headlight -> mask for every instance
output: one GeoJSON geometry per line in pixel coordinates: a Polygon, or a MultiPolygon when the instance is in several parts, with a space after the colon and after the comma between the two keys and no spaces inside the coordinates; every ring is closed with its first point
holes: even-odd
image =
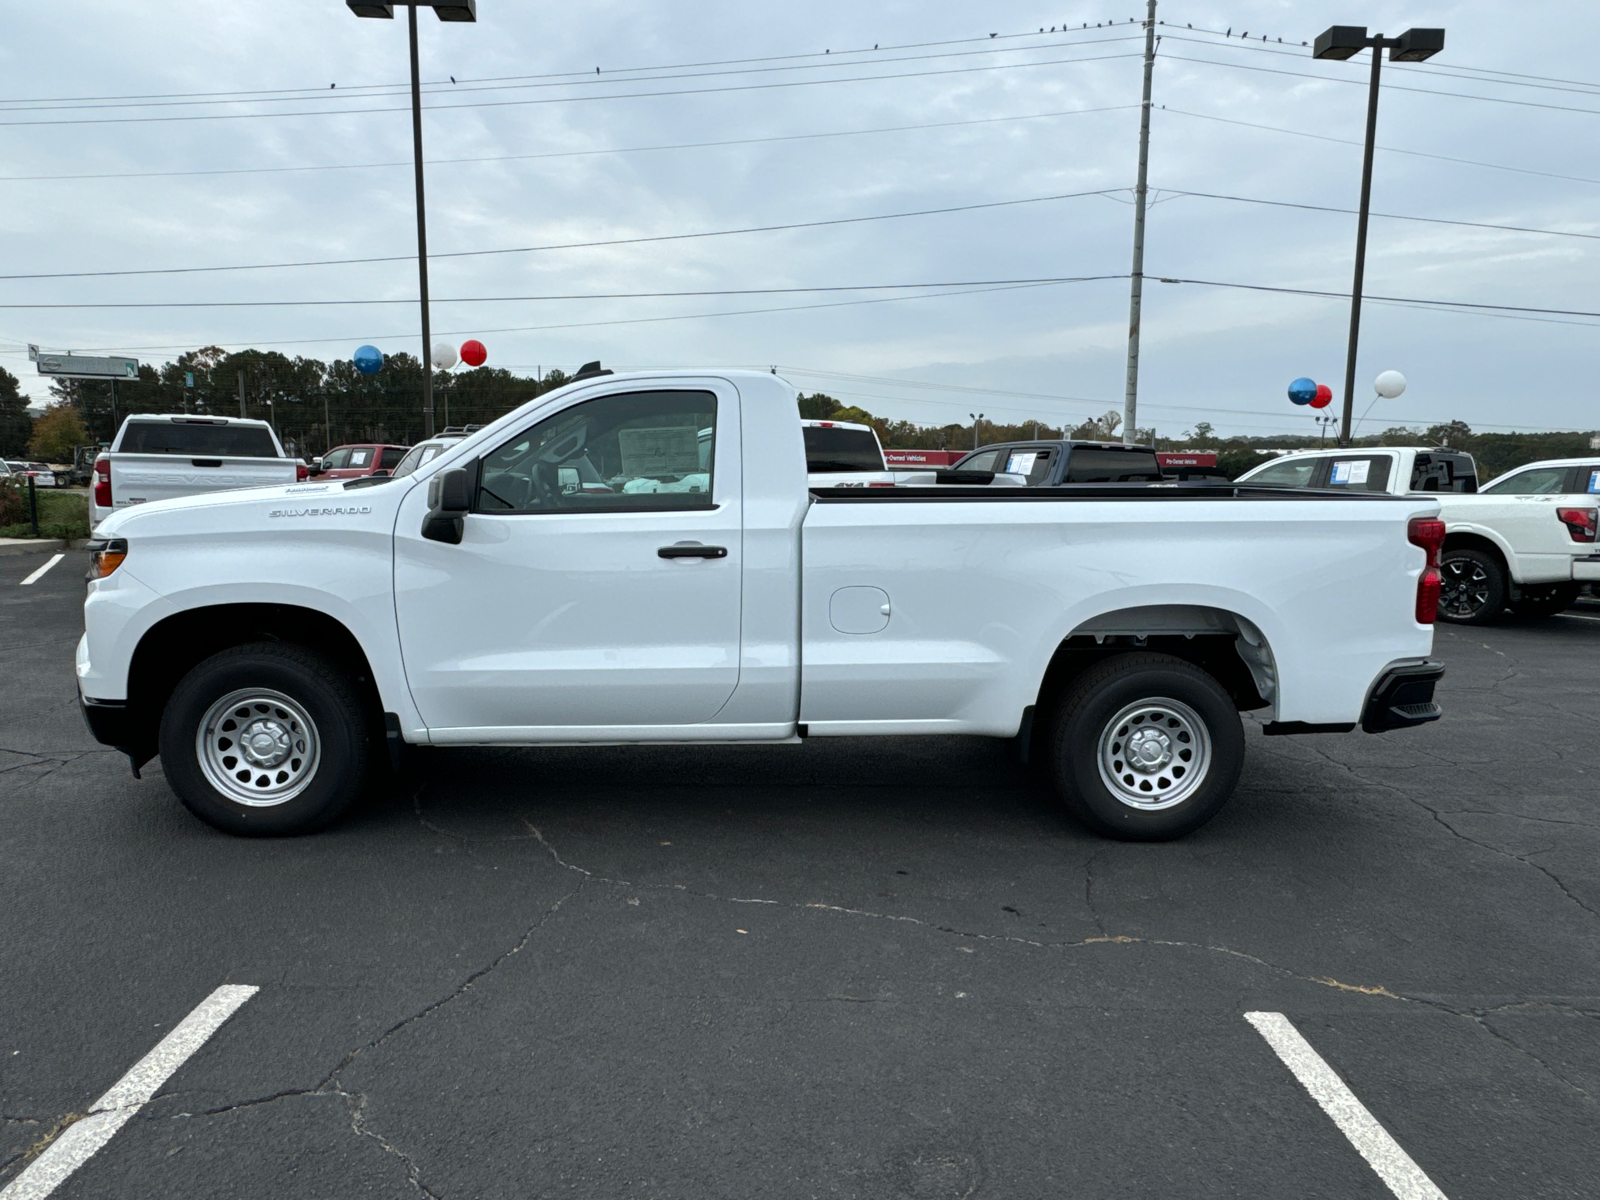
{"type": "Polygon", "coordinates": [[[87,548],[91,556],[91,565],[87,576],[89,580],[103,579],[114,573],[120,566],[128,554],[128,543],[126,539],[114,538],[89,541],[87,548]]]}

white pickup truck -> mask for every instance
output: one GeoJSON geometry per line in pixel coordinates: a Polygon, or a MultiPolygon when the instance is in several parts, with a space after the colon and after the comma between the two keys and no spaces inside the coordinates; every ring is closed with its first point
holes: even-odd
{"type": "Polygon", "coordinates": [[[92,531],[115,511],[155,501],[221,491],[293,483],[308,478],[308,465],[286,456],[270,424],[261,420],[182,414],[136,414],[125,419],[109,449],[95,459],[90,500],[90,525],[92,531]]]}
{"type": "Polygon", "coordinates": [[[234,834],[294,834],[332,821],[386,756],[400,770],[403,746],[790,742],[809,737],[967,734],[1014,740],[1082,820],[1106,835],[1138,840],[1176,837],[1208,821],[1233,791],[1244,757],[1241,710],[1261,713],[1267,734],[1398,729],[1438,718],[1432,690],[1444,668],[1429,659],[1437,584],[1437,500],[1181,484],[994,487],[809,488],[794,387],[769,373],[667,372],[590,378],[546,394],[450,446],[406,478],[317,483],[194,497],[120,510],[102,524],[94,551],[76,670],[84,713],[94,734],[141,765],[159,752],[169,785],[198,817],[234,834]]]}
{"type": "Polygon", "coordinates": [[[1277,458],[1242,475],[1239,482],[1438,498],[1446,531],[1441,560],[1442,588],[1439,616],[1466,625],[1496,621],[1507,608],[1524,617],[1550,616],[1571,606],[1585,583],[1600,581],[1600,545],[1595,544],[1600,518],[1600,457],[1546,461],[1519,466],[1479,488],[1473,458],[1459,451],[1425,447],[1382,447],[1296,453],[1277,458]]]}

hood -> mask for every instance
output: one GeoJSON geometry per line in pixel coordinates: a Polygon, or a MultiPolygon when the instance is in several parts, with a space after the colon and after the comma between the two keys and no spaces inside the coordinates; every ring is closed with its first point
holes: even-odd
{"type": "Polygon", "coordinates": [[[187,528],[194,514],[201,512],[208,514],[205,526],[214,529],[236,515],[240,529],[259,529],[262,516],[285,514],[337,517],[373,510],[379,493],[384,493],[383,507],[388,508],[409,489],[407,479],[346,490],[345,481],[310,482],[207,493],[150,502],[118,509],[95,526],[94,537],[133,536],[141,532],[169,532],[187,528]]]}

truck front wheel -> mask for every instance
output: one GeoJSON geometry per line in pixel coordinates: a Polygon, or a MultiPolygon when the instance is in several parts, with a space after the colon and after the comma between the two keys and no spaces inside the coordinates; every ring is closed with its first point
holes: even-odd
{"type": "Polygon", "coordinates": [[[1073,814],[1095,832],[1122,840],[1153,841],[1182,837],[1211,819],[1232,794],[1242,768],[1244,749],[1242,726],[1233,700],[1213,677],[1184,660],[1158,653],[1132,653],[1109,659],[1084,672],[1072,683],[1056,710],[1049,746],[1048,767],[1059,795],[1073,814]]]}
{"type": "Polygon", "coordinates": [[[301,647],[276,643],[259,643],[226,649],[196,665],[175,688],[161,720],[159,746],[165,776],[183,804],[200,819],[225,832],[247,836],[279,836],[310,832],[335,820],[364,786],[369,760],[368,725],[362,703],[345,674],[324,657],[301,647]]]}

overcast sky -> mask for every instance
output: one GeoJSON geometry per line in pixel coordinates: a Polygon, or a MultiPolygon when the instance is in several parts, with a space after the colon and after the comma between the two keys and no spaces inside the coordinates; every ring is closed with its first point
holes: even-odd
{"type": "MultiPolygon", "coordinates": [[[[988,416],[1073,421],[1122,406],[1142,45],[1134,0],[1105,3],[672,3],[614,0],[569,5],[483,0],[476,25],[420,17],[435,341],[481,337],[494,364],[525,372],[599,358],[612,366],[774,366],[797,385],[928,425],[988,416]],[[999,206],[782,231],[454,258],[450,254],[841,220],[975,205],[999,206]],[[965,288],[542,300],[572,294],[841,288],[887,284],[967,284],[965,288]],[[1121,278],[979,291],[971,284],[1088,276],[1121,278]]],[[[1163,0],[1152,128],[1140,422],[1172,437],[1206,419],[1221,431],[1263,434],[1310,427],[1284,395],[1296,375],[1343,387],[1348,300],[1155,281],[1161,277],[1341,292],[1350,288],[1355,216],[1179,194],[1197,192],[1350,210],[1358,201],[1368,58],[1317,63],[1301,45],[1334,21],[1447,28],[1447,49],[1425,67],[1385,66],[1373,199],[1375,212],[1584,234],[1587,238],[1373,218],[1368,294],[1594,312],[1600,117],[1600,5],[1163,0]]],[[[208,342],[336,358],[370,340],[386,351],[419,351],[405,20],[357,20],[340,0],[61,0],[8,6],[0,53],[0,274],[141,270],[397,255],[387,263],[127,277],[0,281],[0,362],[45,396],[24,346],[134,353],[151,362],[208,342]],[[337,306],[92,308],[93,304],[358,300],[337,306]]],[[[1372,408],[1363,430],[1459,418],[1481,429],[1600,428],[1593,392],[1597,321],[1579,316],[1520,319],[1368,303],[1355,393],[1360,414],[1380,369],[1404,371],[1410,390],[1372,408]]]]}

